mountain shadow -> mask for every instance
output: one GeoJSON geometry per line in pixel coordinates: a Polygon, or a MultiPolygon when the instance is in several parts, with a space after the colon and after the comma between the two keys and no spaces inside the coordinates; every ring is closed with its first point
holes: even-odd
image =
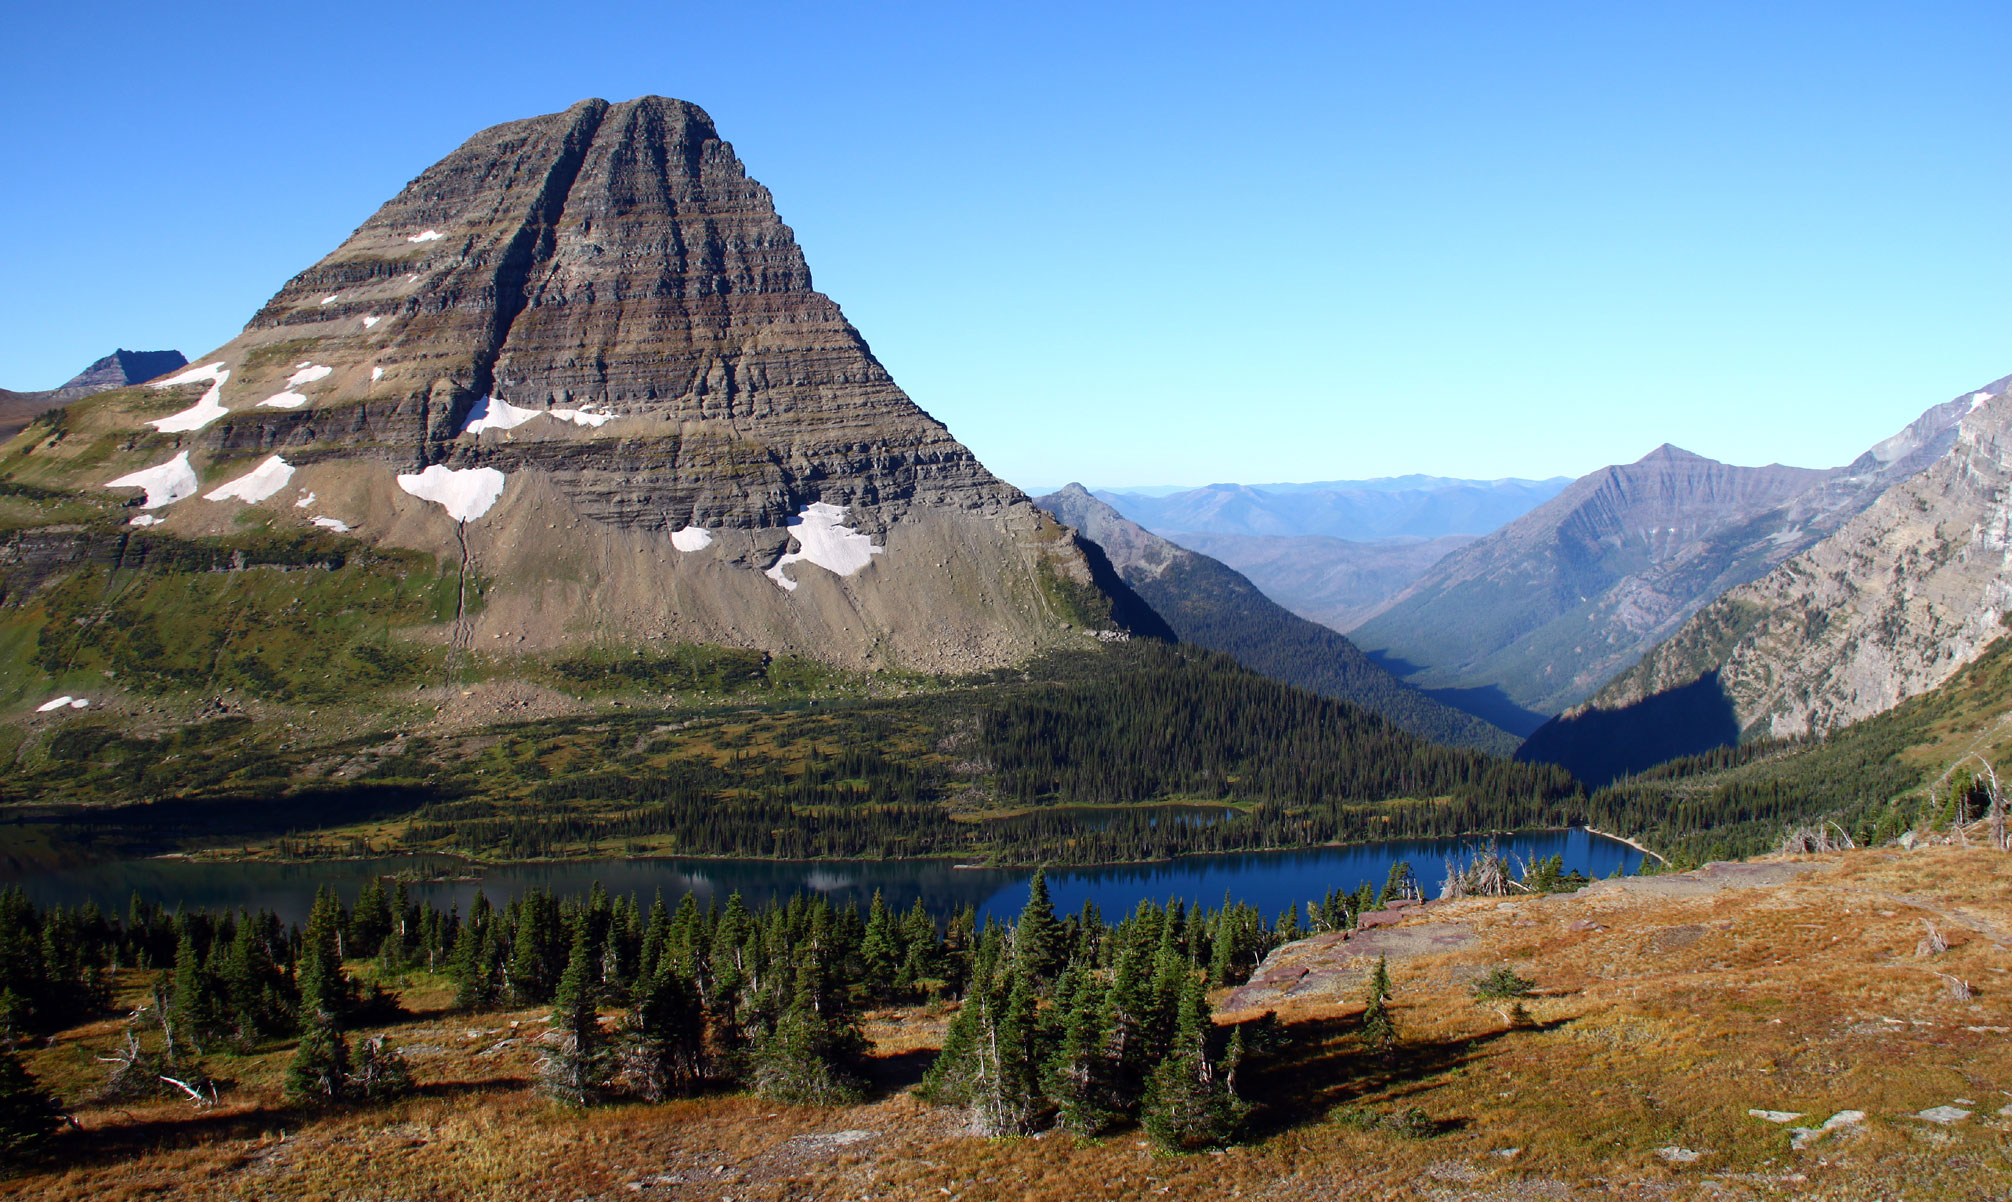
{"type": "Polygon", "coordinates": [[[1534,732],[1516,753],[1518,761],[1555,763],[1563,767],[1594,789],[1669,760],[1738,744],[1740,731],[1733,704],[1713,670],[1685,686],[1658,693],[1621,709],[1591,709],[1555,718],[1534,732]]]}

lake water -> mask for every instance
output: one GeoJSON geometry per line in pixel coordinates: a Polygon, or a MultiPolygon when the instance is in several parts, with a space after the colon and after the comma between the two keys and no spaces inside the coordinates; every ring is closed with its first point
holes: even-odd
{"type": "MultiPolygon", "coordinates": [[[[620,859],[480,867],[447,858],[400,857],[345,861],[204,863],[175,859],[128,860],[0,874],[0,882],[21,884],[37,903],[73,906],[89,900],[121,913],[134,895],[169,906],[269,908],[291,922],[304,921],[317,888],[331,884],[350,901],[370,878],[394,875],[428,878],[409,885],[414,898],[466,909],[479,889],[498,902],[534,886],[563,894],[585,892],[597,881],[611,892],[648,900],[660,892],[672,905],[689,890],[704,906],[738,891],[752,905],[810,890],[864,908],[877,888],[899,910],[919,899],[940,918],[967,904],[1009,920],[1025,904],[1030,870],[960,867],[943,860],[798,862],[704,859],[620,859]]],[[[1146,899],[1218,906],[1226,899],[1258,906],[1267,914],[1367,882],[1380,887],[1394,862],[1409,861],[1431,897],[1437,893],[1449,857],[1466,858],[1486,840],[1453,839],[1389,842],[1293,851],[1201,855],[1148,864],[1050,869],[1048,879],[1055,908],[1067,914],[1091,900],[1113,921],[1146,899]]],[[[1630,846],[1580,829],[1505,835],[1496,841],[1512,863],[1561,855],[1566,868],[1597,878],[1638,868],[1642,855],[1630,846]]]]}

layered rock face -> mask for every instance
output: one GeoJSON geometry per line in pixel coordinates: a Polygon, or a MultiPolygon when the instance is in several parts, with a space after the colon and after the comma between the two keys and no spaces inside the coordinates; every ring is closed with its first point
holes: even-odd
{"type": "Polygon", "coordinates": [[[1089,566],[1069,535],[981,464],[898,388],[833,301],[816,291],[796,239],[702,110],[681,101],[652,97],[621,103],[587,100],[564,112],[486,129],[414,180],[329,255],[284,285],[238,337],[167,381],[92,403],[26,475],[46,479],[87,435],[124,435],[79,486],[139,485],[184,457],[198,484],[169,501],[149,490],[141,520],[190,536],[241,527],[240,505],[276,526],[309,524],[459,558],[489,583],[485,606],[460,637],[512,646],[664,638],[754,646],[850,664],[942,669],[1009,662],[1097,618],[1056,599],[1090,583],[1089,566]]]}
{"type": "Polygon", "coordinates": [[[1719,594],[1756,578],[1839,528],[1895,484],[1933,462],[1955,441],[1955,424],[1970,403],[1966,397],[1932,408],[1904,430],[1843,467],[1827,470],[1726,465],[1665,445],[1633,464],[1605,468],[1577,481],[1557,497],[1504,528],[1438,562],[1385,610],[1352,632],[1358,643],[1426,689],[1497,689],[1528,713],[1526,734],[1547,716],[1585,700],[1719,594]]]}
{"type": "Polygon", "coordinates": [[[1352,701],[1385,716],[1400,727],[1422,737],[1499,754],[1512,753],[1518,740],[1501,730],[1417,692],[1375,665],[1343,635],[1289,612],[1229,566],[1151,533],[1075,483],[1035,502],[1100,547],[1125,584],[1154,609],[1180,640],[1222,652],[1254,671],[1315,692],[1352,701]]]}
{"type": "Polygon", "coordinates": [[[1892,487],[1835,532],[1765,575],[1718,598],[1567,721],[1639,709],[1710,678],[1738,733],[1784,737],[1820,734],[1875,714],[1945,682],[2001,635],[2012,604],[2012,399],[2009,376],[1951,403],[1964,409],[1947,450],[1926,469],[1892,487]]]}

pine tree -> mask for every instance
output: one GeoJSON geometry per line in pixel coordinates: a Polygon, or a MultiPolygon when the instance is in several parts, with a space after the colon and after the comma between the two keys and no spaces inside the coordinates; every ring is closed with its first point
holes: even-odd
{"type": "Polygon", "coordinates": [[[325,887],[318,892],[302,939],[295,970],[301,1027],[305,1030],[318,1022],[338,1025],[354,1006],[353,988],[341,970],[340,937],[342,910],[339,899],[332,889],[325,887]]]}
{"type": "Polygon", "coordinates": [[[881,891],[877,889],[873,895],[860,942],[859,956],[866,984],[876,997],[887,998],[896,992],[897,980],[904,957],[895,920],[885,904],[881,891]]]}
{"type": "Polygon", "coordinates": [[[226,1028],[216,980],[199,955],[192,923],[184,924],[177,946],[169,1017],[178,1039],[186,1043],[191,1051],[199,1052],[226,1028]]]}
{"type": "Polygon", "coordinates": [[[1124,1114],[1135,1115],[1155,1059],[1165,1045],[1152,1042],[1157,1009],[1151,984],[1142,971],[1139,953],[1129,948],[1120,951],[1107,993],[1106,1018],[1108,1045],[1113,1064],[1113,1105],[1124,1114]]]}
{"type": "Polygon", "coordinates": [[[0,1164],[18,1165],[53,1133],[62,1122],[63,1110],[59,1099],[39,1083],[13,1051],[0,1048],[0,1164]]]}
{"type": "Polygon", "coordinates": [[[896,975],[896,987],[904,993],[924,991],[930,982],[940,982],[944,972],[941,942],[934,922],[918,896],[913,906],[901,922],[900,938],[904,948],[904,957],[896,975]]]}
{"type": "Polygon", "coordinates": [[[346,1040],[332,1019],[323,1012],[304,1010],[301,1038],[284,1077],[284,1089],[290,1099],[307,1104],[333,1104],[349,1097],[350,1051],[346,1040]]]}
{"type": "Polygon", "coordinates": [[[411,1071],[400,1050],[383,1034],[359,1040],[354,1053],[354,1066],[348,1077],[348,1093],[358,1099],[372,1104],[410,1095],[415,1087],[411,1071]]]}
{"type": "Polygon", "coordinates": [[[478,891],[466,920],[460,924],[449,960],[449,972],[457,984],[456,1007],[463,1010],[481,1010],[495,1005],[501,994],[500,953],[495,937],[493,911],[485,895],[478,891]]]}
{"type": "Polygon", "coordinates": [[[1532,996],[1535,982],[1518,974],[1512,968],[1501,966],[1477,980],[1470,989],[1476,1003],[1493,1007],[1507,1026],[1512,1028],[1524,1025],[1529,1021],[1529,1014],[1522,1001],[1532,996]]]}
{"type": "Polygon", "coordinates": [[[1208,1046],[1215,1033],[1202,982],[1190,977],[1177,1003],[1180,1016],[1168,1054],[1154,1068],[1141,1109],[1141,1122],[1152,1139],[1165,1149],[1190,1151],[1231,1142],[1240,1130],[1249,1108],[1233,1089],[1234,1059],[1241,1056],[1241,1041],[1234,1041],[1229,1055],[1220,1066],[1208,1046]]]}
{"type": "Polygon", "coordinates": [[[284,933],[276,916],[263,910],[254,915],[240,914],[229,947],[222,960],[216,981],[232,1039],[241,1048],[248,1048],[263,1038],[283,1033],[292,1026],[290,999],[274,952],[283,944],[284,933]]]}
{"type": "Polygon", "coordinates": [[[1110,1128],[1122,1115],[1115,1080],[1116,1065],[1110,1055],[1109,1016],[1106,992],[1090,974],[1074,966],[1066,972],[1057,989],[1057,1008],[1063,1016],[1057,1047],[1044,1066],[1043,1091],[1055,1106],[1061,1127],[1081,1135],[1095,1136],[1110,1128]]]}
{"type": "Polygon", "coordinates": [[[1039,1086],[1039,1071],[1045,1056],[1037,1009],[1034,975],[1015,964],[1006,985],[1006,996],[989,1009],[994,1023],[979,1028],[977,1070],[974,1074],[972,1104],[974,1128],[985,1135],[1000,1136],[1027,1134],[1034,1130],[1046,1103],[1039,1086]]]}
{"type": "Polygon", "coordinates": [[[391,934],[393,921],[390,904],[379,878],[372,877],[363,885],[351,914],[349,936],[345,950],[350,957],[367,958],[378,954],[385,939],[391,934]]]}
{"type": "Polygon", "coordinates": [[[1061,924],[1057,921],[1045,880],[1045,869],[1037,869],[1030,882],[1028,900],[1014,927],[1013,940],[1015,958],[1036,985],[1051,980],[1060,968],[1067,949],[1061,924]]]}
{"type": "Polygon", "coordinates": [[[540,1065],[540,1087],[547,1095],[574,1106],[589,1106],[600,1100],[607,1076],[607,1042],[600,1025],[593,972],[594,956],[589,917],[584,913],[576,915],[571,949],[556,992],[551,1033],[557,1044],[540,1065]]]}
{"type": "Polygon", "coordinates": [[[1415,897],[1418,891],[1411,864],[1407,861],[1399,861],[1392,864],[1383,889],[1376,898],[1376,908],[1382,908],[1391,902],[1415,897]]]}
{"type": "Polygon", "coordinates": [[[1365,1009],[1361,1021],[1360,1034],[1367,1044],[1386,1056],[1391,1054],[1398,1040],[1398,1032],[1388,1007],[1388,1001],[1392,994],[1392,983],[1388,970],[1386,957],[1380,955],[1371,974],[1366,992],[1365,1009]]]}
{"type": "Polygon", "coordinates": [[[705,1035],[704,1008],[695,984],[672,963],[663,962],[654,978],[638,986],[636,1003],[625,1017],[618,1033],[620,1075],[629,1092],[653,1102],[694,1089],[705,1075],[705,1035]]]}
{"type": "Polygon", "coordinates": [[[792,1103],[835,1105],[857,1101],[864,1090],[853,1069],[863,1049],[863,1040],[843,1015],[819,1011],[820,968],[808,959],[797,970],[791,1001],[766,1037],[759,1041],[752,1052],[751,1076],[754,1087],[765,1096],[792,1103]]]}

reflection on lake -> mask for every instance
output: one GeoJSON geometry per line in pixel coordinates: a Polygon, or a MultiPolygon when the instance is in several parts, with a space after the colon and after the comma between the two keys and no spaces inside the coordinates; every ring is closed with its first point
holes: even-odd
{"type": "MultiPolygon", "coordinates": [[[[646,902],[659,892],[673,905],[688,890],[705,906],[738,891],[750,905],[810,890],[864,908],[877,888],[897,910],[919,899],[940,918],[968,904],[1008,920],[1023,906],[1031,873],[1024,869],[960,868],[944,860],[798,862],[704,859],[619,859],[479,867],[439,856],[346,861],[206,863],[175,859],[130,860],[5,874],[40,904],[78,905],[89,899],[122,913],[132,896],[183,908],[269,908],[288,921],[304,922],[316,889],[330,884],[350,901],[368,878],[395,875],[418,878],[410,887],[414,899],[466,909],[479,889],[498,903],[532,887],[561,894],[584,893],[598,880],[611,894],[630,894],[646,902]]],[[[1113,920],[1146,899],[1215,906],[1227,899],[1257,906],[1268,913],[1366,882],[1380,886],[1395,861],[1407,860],[1432,895],[1444,876],[1447,858],[1467,856],[1486,841],[1474,838],[1391,842],[1293,851],[1196,855],[1159,863],[1051,869],[1048,878],[1056,909],[1067,914],[1092,901],[1113,920]]],[[[1616,841],[1575,829],[1502,836],[1497,843],[1512,862],[1562,855],[1565,867],[1595,878],[1637,869],[1642,853],[1616,841]]]]}

